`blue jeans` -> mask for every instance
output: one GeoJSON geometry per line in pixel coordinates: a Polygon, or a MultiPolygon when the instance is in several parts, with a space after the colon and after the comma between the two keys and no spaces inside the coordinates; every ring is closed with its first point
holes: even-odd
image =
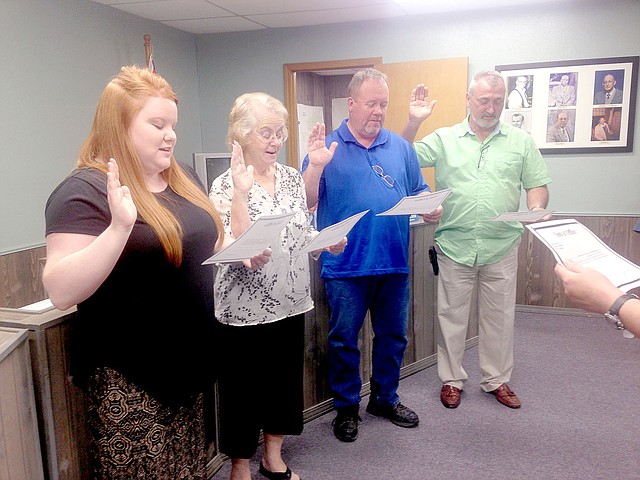
{"type": "Polygon", "coordinates": [[[380,405],[395,406],[399,401],[398,390],[400,370],[407,342],[406,332],[408,323],[409,287],[409,274],[390,274],[388,275],[325,279],[325,286],[331,310],[328,344],[329,348],[329,383],[334,396],[334,408],[343,408],[359,404],[362,381],[360,377],[360,352],[358,346],[358,336],[364,321],[367,310],[370,311],[372,327],[374,333],[372,355],[372,371],[371,384],[372,396],[380,405]]]}

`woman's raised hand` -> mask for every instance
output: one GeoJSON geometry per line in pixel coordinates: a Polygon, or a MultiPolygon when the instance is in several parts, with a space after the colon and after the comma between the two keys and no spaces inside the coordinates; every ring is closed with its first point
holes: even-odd
{"type": "Polygon", "coordinates": [[[121,185],[119,177],[119,170],[118,165],[115,159],[111,158],[108,163],[107,182],[107,196],[112,219],[111,221],[112,225],[122,227],[126,229],[132,229],[137,217],[137,209],[132,199],[130,191],[127,186],[121,185]]]}
{"type": "Polygon", "coordinates": [[[322,123],[316,123],[312,129],[307,140],[308,149],[309,163],[311,166],[324,168],[331,160],[338,145],[337,141],[332,143],[329,148],[326,147],[325,140],[326,136],[325,131],[325,125],[322,123]]]}
{"type": "Polygon", "coordinates": [[[253,174],[253,165],[246,166],[243,155],[242,148],[238,142],[234,140],[232,147],[232,154],[230,162],[232,180],[233,180],[234,189],[241,193],[247,194],[253,186],[254,179],[253,174]]]}

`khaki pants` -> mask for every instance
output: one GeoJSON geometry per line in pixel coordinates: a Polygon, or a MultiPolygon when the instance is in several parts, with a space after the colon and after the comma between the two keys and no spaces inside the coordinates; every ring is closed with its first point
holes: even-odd
{"type": "Polygon", "coordinates": [[[468,377],[462,365],[471,304],[474,287],[478,285],[479,361],[481,372],[481,388],[485,391],[492,391],[510,380],[513,367],[513,338],[517,276],[517,267],[518,245],[503,259],[493,264],[469,267],[455,262],[442,253],[438,257],[440,269],[438,284],[438,303],[437,307],[439,324],[437,343],[438,373],[442,382],[462,389],[468,377]]]}

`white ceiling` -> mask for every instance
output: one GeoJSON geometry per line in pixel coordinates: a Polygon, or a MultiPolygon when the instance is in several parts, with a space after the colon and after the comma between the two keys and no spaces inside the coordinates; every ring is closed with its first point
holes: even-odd
{"type": "Polygon", "coordinates": [[[197,34],[236,32],[270,28],[293,27],[380,19],[412,15],[507,7],[528,4],[576,1],[574,0],[92,0],[98,3],[105,4],[138,16],[157,21],[178,29],[197,34]]]}

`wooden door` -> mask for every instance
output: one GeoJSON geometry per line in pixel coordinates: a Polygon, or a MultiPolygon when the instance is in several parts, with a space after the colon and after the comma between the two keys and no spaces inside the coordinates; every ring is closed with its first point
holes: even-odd
{"type": "MultiPolygon", "coordinates": [[[[284,65],[285,94],[285,104],[289,112],[292,126],[290,134],[290,140],[287,145],[287,163],[297,168],[298,160],[297,116],[296,73],[305,72],[331,71],[335,75],[342,73],[352,73],[355,69],[373,66],[388,75],[390,91],[390,104],[385,123],[386,128],[400,134],[408,118],[408,107],[412,89],[419,83],[424,83],[429,89],[430,98],[439,100],[433,113],[422,125],[416,137],[418,139],[440,127],[452,125],[461,121],[466,116],[466,102],[465,95],[468,84],[468,61],[467,57],[384,64],[381,57],[348,60],[291,64],[284,65]]],[[[433,169],[423,169],[423,174],[430,187],[435,190],[433,169]]],[[[341,94],[336,96],[346,96],[346,91],[341,94]]],[[[324,92],[315,92],[321,97],[324,92]]]]}
{"type": "MultiPolygon", "coordinates": [[[[408,119],[408,111],[411,93],[418,83],[424,83],[428,88],[430,98],[438,101],[431,116],[422,124],[416,136],[416,140],[421,138],[438,128],[455,124],[463,120],[466,115],[466,100],[465,95],[468,88],[468,57],[418,61],[375,65],[375,68],[385,73],[388,77],[390,96],[389,106],[384,126],[388,129],[400,134],[408,119]]],[[[435,185],[433,168],[424,168],[422,173],[430,187],[435,191],[435,185]]]]}
{"type": "MultiPolygon", "coordinates": [[[[298,146],[300,139],[298,139],[297,96],[297,74],[304,72],[329,72],[335,75],[338,75],[351,72],[358,69],[370,67],[383,61],[381,57],[371,57],[358,59],[285,64],[284,71],[285,105],[289,114],[290,126],[290,134],[287,146],[287,164],[298,169],[298,146]]],[[[316,92],[320,99],[324,96],[324,91],[316,92]]],[[[322,86],[316,87],[322,89],[322,86]]]]}

